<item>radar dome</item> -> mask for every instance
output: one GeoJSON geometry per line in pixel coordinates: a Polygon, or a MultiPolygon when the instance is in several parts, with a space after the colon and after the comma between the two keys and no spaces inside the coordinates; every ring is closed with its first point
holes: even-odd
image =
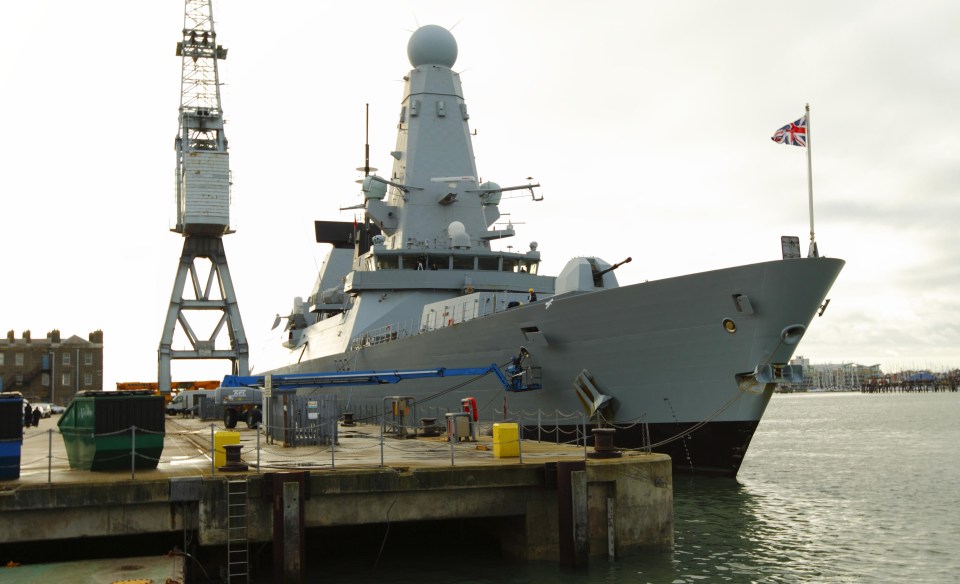
{"type": "Polygon", "coordinates": [[[408,43],[407,52],[410,63],[415,67],[428,64],[439,65],[452,68],[457,59],[458,51],[456,40],[448,30],[438,25],[425,25],[414,32],[408,43]]]}
{"type": "Polygon", "coordinates": [[[447,229],[448,235],[451,239],[452,247],[460,249],[461,248],[466,249],[471,247],[471,242],[469,234],[467,233],[464,225],[459,221],[454,221],[449,224],[447,229]]]}

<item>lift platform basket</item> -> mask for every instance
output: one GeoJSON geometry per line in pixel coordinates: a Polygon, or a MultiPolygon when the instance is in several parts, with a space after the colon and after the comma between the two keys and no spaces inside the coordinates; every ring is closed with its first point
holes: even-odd
{"type": "Polygon", "coordinates": [[[156,468],[162,452],[165,434],[164,398],[148,390],[140,391],[80,391],[67,408],[58,423],[64,442],[71,469],[101,471],[130,469],[132,464],[137,469],[149,469],[156,468]]]}

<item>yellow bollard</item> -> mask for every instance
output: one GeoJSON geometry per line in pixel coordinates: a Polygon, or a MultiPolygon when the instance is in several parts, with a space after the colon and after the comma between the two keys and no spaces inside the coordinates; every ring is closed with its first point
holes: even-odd
{"type": "Polygon", "coordinates": [[[214,467],[219,468],[226,465],[226,453],[223,445],[240,444],[240,433],[235,431],[220,431],[215,433],[214,438],[214,467]]]}

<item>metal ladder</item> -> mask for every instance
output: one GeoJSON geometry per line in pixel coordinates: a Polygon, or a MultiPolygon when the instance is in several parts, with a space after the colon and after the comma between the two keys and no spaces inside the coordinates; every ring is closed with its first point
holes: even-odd
{"type": "Polygon", "coordinates": [[[237,582],[248,582],[249,560],[248,556],[247,507],[247,482],[245,478],[236,480],[227,480],[227,584],[233,584],[237,582]]]}

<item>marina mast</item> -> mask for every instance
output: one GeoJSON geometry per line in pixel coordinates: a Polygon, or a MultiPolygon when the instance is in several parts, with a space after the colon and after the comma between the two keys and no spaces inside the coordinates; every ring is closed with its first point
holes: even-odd
{"type": "Polygon", "coordinates": [[[158,351],[159,371],[158,385],[161,392],[169,392],[171,385],[171,359],[229,359],[232,363],[232,375],[249,375],[249,351],[221,236],[234,232],[229,225],[230,181],[229,161],[221,106],[217,62],[227,57],[227,50],[216,43],[211,0],[185,0],[183,39],[177,43],[176,54],[182,58],[181,98],[179,110],[179,132],[174,145],[177,153],[176,178],[176,226],[172,231],[181,234],[184,242],[158,351]],[[195,311],[219,312],[221,317],[206,340],[198,337],[186,316],[195,311]],[[193,348],[186,350],[173,350],[172,345],[177,322],[193,348]],[[197,267],[197,260],[207,260],[210,265],[205,284],[201,285],[197,267]],[[225,326],[229,335],[230,349],[216,349],[216,340],[225,326]],[[192,285],[193,297],[183,298],[188,276],[192,285]]]}

